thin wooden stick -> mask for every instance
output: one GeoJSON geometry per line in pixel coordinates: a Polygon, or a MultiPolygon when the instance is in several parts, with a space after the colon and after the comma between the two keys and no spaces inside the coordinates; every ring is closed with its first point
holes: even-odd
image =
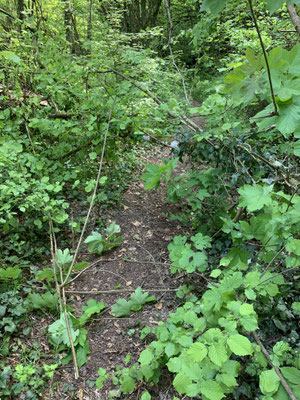
{"type": "Polygon", "coordinates": [[[279,378],[282,385],[286,391],[291,400],[297,400],[290,387],[284,378],[279,369],[279,368],[274,365],[273,364],[271,360],[270,356],[266,349],[260,340],[256,332],[254,331],[255,332],[251,332],[257,344],[260,346],[261,350],[267,359],[269,364],[275,371],[279,378]]]}

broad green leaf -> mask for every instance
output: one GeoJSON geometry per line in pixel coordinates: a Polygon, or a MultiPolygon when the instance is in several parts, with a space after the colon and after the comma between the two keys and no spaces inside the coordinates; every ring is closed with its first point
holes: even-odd
{"type": "Polygon", "coordinates": [[[251,355],[253,351],[251,343],[246,337],[239,334],[234,334],[236,335],[232,335],[228,338],[227,343],[231,351],[235,354],[239,356],[242,356],[251,355]]]}
{"type": "Polygon", "coordinates": [[[131,306],[131,310],[135,311],[139,311],[143,306],[144,304],[148,302],[155,301],[155,297],[153,296],[150,297],[148,296],[149,292],[142,292],[144,291],[140,288],[142,287],[138,287],[133,294],[131,294],[130,300],[131,306]]]}
{"type": "Polygon", "coordinates": [[[114,316],[119,317],[125,316],[130,314],[131,310],[132,303],[131,302],[121,298],[122,299],[118,299],[117,303],[112,306],[111,309],[112,312],[114,316]]]}
{"type": "Polygon", "coordinates": [[[82,366],[87,363],[88,359],[87,360],[87,355],[90,354],[89,343],[87,340],[82,347],[80,344],[76,349],[76,357],[79,369],[82,366]]]}
{"type": "Polygon", "coordinates": [[[226,3],[227,0],[204,0],[201,7],[201,11],[205,11],[210,10],[213,14],[217,14],[225,7],[226,3]]]}
{"type": "Polygon", "coordinates": [[[32,303],[33,308],[42,309],[40,308],[46,307],[55,310],[57,306],[59,297],[57,293],[52,294],[51,292],[45,292],[45,293],[41,295],[37,294],[29,294],[28,297],[29,299],[32,303]]]}
{"type": "Polygon", "coordinates": [[[151,396],[149,392],[147,391],[143,393],[141,397],[141,400],[151,400],[151,396]]]}
{"type": "Polygon", "coordinates": [[[84,242],[85,243],[88,245],[88,250],[92,253],[94,253],[101,254],[103,250],[103,242],[104,240],[102,236],[99,232],[94,232],[89,236],[88,236],[84,242]]]}
{"type": "Polygon", "coordinates": [[[268,10],[270,11],[270,14],[272,14],[277,10],[282,7],[285,1],[286,0],[266,0],[268,10]]]}
{"type": "Polygon", "coordinates": [[[133,379],[129,376],[123,376],[121,379],[121,389],[122,393],[127,394],[133,391],[135,387],[135,383],[133,379]]]}
{"type": "Polygon", "coordinates": [[[232,388],[238,384],[234,376],[227,374],[218,374],[216,377],[217,382],[219,382],[225,385],[230,388],[232,388]]]}
{"type": "Polygon", "coordinates": [[[300,313],[300,302],[293,302],[292,305],[293,310],[299,313],[300,313]]]}
{"type": "Polygon", "coordinates": [[[257,184],[255,185],[245,185],[241,188],[238,191],[241,196],[239,203],[240,207],[247,207],[250,212],[257,211],[261,209],[266,205],[271,204],[272,199],[270,194],[273,188],[273,185],[268,186],[264,186],[257,184]]]}
{"type": "Polygon", "coordinates": [[[210,400],[221,400],[225,395],[220,385],[216,382],[212,380],[206,380],[200,384],[200,389],[201,393],[205,396],[210,400]]]}
{"type": "Polygon", "coordinates": [[[287,251],[297,255],[298,256],[300,256],[300,239],[292,239],[287,242],[286,246],[285,246],[287,251]]]}
{"type": "Polygon", "coordinates": [[[167,366],[170,372],[176,373],[181,371],[182,369],[183,364],[182,360],[178,357],[173,357],[168,361],[167,366]]]}
{"type": "Polygon", "coordinates": [[[294,367],[282,367],[280,369],[285,379],[294,384],[299,385],[300,383],[300,370],[294,367]]]}
{"type": "Polygon", "coordinates": [[[254,331],[258,329],[258,326],[257,317],[255,313],[254,314],[242,316],[240,319],[240,323],[245,330],[248,331],[254,331]]]}
{"type": "Polygon", "coordinates": [[[187,352],[188,357],[191,359],[196,362],[200,362],[201,361],[206,357],[207,353],[207,349],[205,345],[204,344],[199,342],[196,342],[192,344],[187,352]]]}
{"type": "Polygon", "coordinates": [[[220,262],[220,266],[228,266],[233,269],[235,269],[244,270],[248,268],[248,257],[249,253],[247,251],[232,247],[226,256],[222,258],[220,262]]]}
{"type": "Polygon", "coordinates": [[[140,362],[142,366],[150,364],[154,357],[154,356],[151,350],[149,348],[142,351],[139,358],[139,362],[140,362]]]}
{"type": "Polygon", "coordinates": [[[82,326],[86,324],[86,323],[92,315],[98,313],[104,309],[105,307],[105,303],[101,302],[98,302],[94,299],[90,299],[89,301],[88,299],[87,305],[82,307],[82,310],[85,312],[80,316],[79,321],[79,325],[82,326]]]}
{"type": "Polygon", "coordinates": [[[18,267],[9,267],[5,268],[0,268],[0,280],[15,279],[17,279],[21,274],[21,269],[18,267]]]}
{"type": "Polygon", "coordinates": [[[250,314],[254,313],[254,309],[252,304],[245,303],[243,304],[242,304],[239,310],[241,316],[249,315],[250,314]]]}
{"type": "Polygon", "coordinates": [[[66,265],[71,263],[73,259],[73,257],[70,253],[69,249],[66,249],[63,251],[59,249],[57,251],[57,260],[59,265],[62,266],[66,265]]]}
{"type": "Polygon", "coordinates": [[[272,394],[278,390],[280,384],[280,380],[274,369],[264,371],[260,374],[259,385],[262,392],[262,393],[267,394],[272,394]]]}
{"type": "Polygon", "coordinates": [[[0,56],[4,57],[4,58],[17,64],[21,64],[21,60],[19,56],[18,56],[14,53],[10,51],[1,51],[0,54],[0,56]]]}
{"type": "Polygon", "coordinates": [[[187,389],[187,388],[192,382],[192,381],[189,376],[182,372],[179,372],[175,377],[173,381],[173,385],[174,387],[180,395],[181,394],[186,393],[187,389]]]}
{"type": "MultiPolygon", "coordinates": [[[[70,340],[66,324],[65,315],[62,313],[59,320],[56,321],[48,327],[48,330],[51,335],[51,339],[56,345],[60,345],[62,343],[68,346],[70,346],[70,340]]],[[[72,340],[74,343],[76,339],[79,334],[79,329],[75,330],[73,328],[73,324],[71,318],[68,319],[71,333],[72,340]]]]}
{"type": "Polygon", "coordinates": [[[209,346],[209,348],[208,355],[211,361],[216,364],[216,365],[221,366],[228,360],[228,355],[226,349],[225,344],[221,343],[215,343],[209,346]]]}
{"type": "Polygon", "coordinates": [[[54,277],[53,270],[54,269],[49,268],[45,268],[42,270],[37,272],[35,276],[36,280],[37,280],[52,279],[54,277]]]}

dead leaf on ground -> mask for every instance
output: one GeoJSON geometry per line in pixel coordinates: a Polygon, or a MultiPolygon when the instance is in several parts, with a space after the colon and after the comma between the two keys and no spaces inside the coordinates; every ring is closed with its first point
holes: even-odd
{"type": "Polygon", "coordinates": [[[139,227],[141,224],[142,223],[138,221],[134,221],[133,223],[132,221],[132,225],[136,226],[134,227],[139,227]]]}
{"type": "Polygon", "coordinates": [[[161,310],[163,305],[162,303],[157,303],[156,305],[155,303],[155,308],[159,310],[161,310]]]}
{"type": "Polygon", "coordinates": [[[79,400],[83,400],[83,390],[81,389],[79,389],[77,393],[78,397],[79,400]]]}

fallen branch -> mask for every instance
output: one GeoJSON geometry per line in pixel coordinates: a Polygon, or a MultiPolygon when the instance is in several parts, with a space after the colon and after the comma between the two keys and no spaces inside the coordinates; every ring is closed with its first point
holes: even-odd
{"type": "MultiPolygon", "coordinates": [[[[136,289],[117,289],[113,290],[102,290],[98,291],[90,290],[92,291],[70,290],[66,290],[66,293],[81,294],[116,294],[126,292],[130,293],[134,293],[136,289]]],[[[179,288],[173,289],[160,288],[152,289],[147,289],[149,288],[144,289],[142,288],[143,291],[154,292],[175,292],[179,290],[179,288]]]]}
{"type": "Polygon", "coordinates": [[[278,367],[275,366],[272,362],[269,354],[264,346],[260,340],[256,332],[254,331],[255,332],[251,332],[256,342],[260,347],[262,352],[265,356],[267,359],[269,364],[275,371],[279,378],[282,385],[286,391],[288,395],[291,400],[297,400],[290,387],[284,378],[280,371],[278,367]]]}

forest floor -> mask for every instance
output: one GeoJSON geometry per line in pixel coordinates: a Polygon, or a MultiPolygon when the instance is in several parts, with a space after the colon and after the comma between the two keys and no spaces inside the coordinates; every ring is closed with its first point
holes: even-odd
{"type": "MultiPolygon", "coordinates": [[[[120,227],[123,238],[121,245],[107,252],[100,258],[98,263],[84,273],[68,287],[69,302],[78,312],[90,298],[104,302],[108,307],[87,326],[91,353],[86,364],[80,368],[80,378],[75,381],[72,363],[60,368],[53,381],[55,389],[44,392],[45,399],[61,400],[65,399],[94,400],[109,400],[109,391],[116,389],[111,380],[106,381],[102,389],[97,389],[95,382],[98,377],[97,370],[102,367],[112,376],[117,366],[123,367],[132,365],[138,360],[140,352],[146,347],[146,343],[140,339],[140,329],[146,326],[153,327],[161,320],[166,320],[169,314],[177,309],[176,289],[186,282],[187,277],[183,274],[171,275],[169,265],[168,246],[175,236],[185,234],[185,229],[179,223],[168,218],[169,212],[176,212],[175,206],[166,203],[166,188],[163,183],[158,190],[145,191],[143,181],[138,177],[130,186],[117,209],[109,211],[109,219],[116,222],[120,227]],[[147,304],[138,312],[132,312],[129,317],[115,318],[111,312],[111,306],[121,298],[128,299],[138,286],[156,297],[156,302],[147,304]],[[125,359],[128,354],[132,355],[130,361],[126,366],[125,359]]],[[[166,372],[166,376],[161,387],[148,388],[153,400],[172,400],[175,394],[172,384],[171,375],[166,372]]],[[[143,164],[161,164],[163,159],[170,157],[170,148],[158,146],[144,156],[143,164]]],[[[141,385],[131,394],[118,397],[125,399],[139,399],[146,388],[141,385]]],[[[185,173],[185,163],[180,163],[176,174],[185,173]]],[[[197,285],[205,287],[205,282],[200,280],[197,285]]],[[[46,335],[44,347],[46,352],[48,341],[46,335]]],[[[96,261],[87,254],[87,259],[91,262],[96,261]]],[[[203,121],[195,118],[200,125],[203,121]]]]}

